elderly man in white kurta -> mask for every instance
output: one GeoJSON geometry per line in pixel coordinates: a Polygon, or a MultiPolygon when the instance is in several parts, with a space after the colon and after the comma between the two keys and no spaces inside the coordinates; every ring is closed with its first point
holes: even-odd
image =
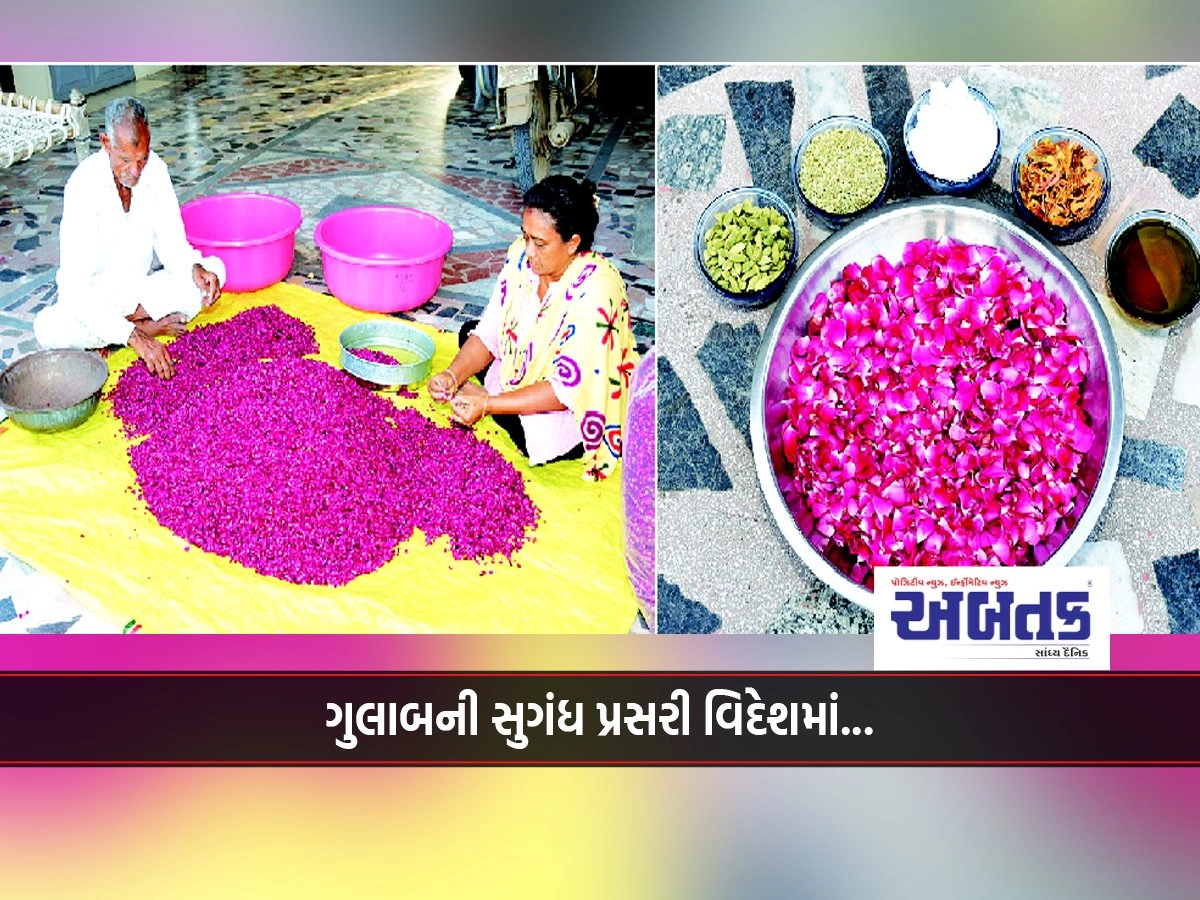
{"type": "Polygon", "coordinates": [[[144,106],[130,97],[112,101],[106,110],[102,150],[81,162],[66,184],[60,235],[60,266],[57,274],[58,302],[39,313],[34,320],[35,335],[43,347],[88,349],[120,344],[128,344],[156,376],[170,378],[175,368],[166,347],[156,338],[182,334],[188,321],[219,297],[226,273],[221,259],[201,256],[186,240],[178,201],[164,161],[149,148],[150,134],[144,106]],[[154,254],[164,268],[150,274],[154,254]]]}

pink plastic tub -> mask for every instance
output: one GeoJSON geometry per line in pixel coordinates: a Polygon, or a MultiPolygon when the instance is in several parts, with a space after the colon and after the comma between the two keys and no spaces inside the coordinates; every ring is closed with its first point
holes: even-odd
{"type": "Polygon", "coordinates": [[[365,206],[342,210],[323,219],[315,229],[314,240],[322,252],[325,280],[330,292],[347,305],[370,312],[394,312],[411,310],[428,301],[440,286],[444,259],[453,242],[453,232],[449,225],[432,215],[413,209],[391,206],[365,206]]]}
{"type": "Polygon", "coordinates": [[[198,198],[183,205],[181,209],[186,237],[193,247],[205,255],[215,255],[225,263],[227,274],[224,290],[235,292],[255,291],[281,281],[291,270],[294,254],[294,236],[302,221],[301,208],[291,201],[275,195],[256,193],[229,193],[198,198]]]}

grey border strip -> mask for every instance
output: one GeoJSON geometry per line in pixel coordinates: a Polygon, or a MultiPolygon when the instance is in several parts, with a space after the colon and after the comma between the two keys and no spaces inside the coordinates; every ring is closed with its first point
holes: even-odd
{"type": "Polygon", "coordinates": [[[20,285],[11,292],[0,296],[0,310],[7,310],[25,299],[28,295],[54,281],[58,267],[54,266],[49,270],[40,274],[20,285]]]}
{"type": "Polygon", "coordinates": [[[587,178],[598,184],[603,176],[612,153],[624,132],[627,125],[627,120],[624,116],[616,119],[600,147],[592,164],[588,169],[587,178]]]}

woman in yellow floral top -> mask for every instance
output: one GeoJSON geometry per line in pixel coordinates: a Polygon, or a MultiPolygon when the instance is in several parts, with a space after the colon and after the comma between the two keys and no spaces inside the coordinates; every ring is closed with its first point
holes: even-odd
{"type": "Polygon", "coordinates": [[[616,268],[591,248],[598,218],[595,184],[559,175],[544,179],[524,194],[523,237],[512,244],[482,319],[466,339],[450,367],[429,379],[429,393],[434,400],[450,403],[452,420],[471,427],[488,414],[512,436],[518,447],[534,465],[566,458],[583,458],[584,477],[599,481],[613,472],[620,457],[630,379],[637,360],[630,324],[625,286],[616,268]],[[487,368],[482,387],[468,379],[487,368]]]}

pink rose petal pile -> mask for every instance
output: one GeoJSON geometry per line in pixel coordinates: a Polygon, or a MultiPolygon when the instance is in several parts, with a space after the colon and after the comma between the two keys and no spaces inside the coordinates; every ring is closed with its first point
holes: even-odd
{"type": "Polygon", "coordinates": [[[797,521],[815,547],[857,582],[871,585],[871,566],[1024,564],[1045,561],[1045,547],[1039,548],[1084,499],[1076,475],[1095,438],[1082,406],[1082,390],[1089,362],[1082,340],[1067,329],[1063,301],[1027,275],[1020,263],[993,248],[945,238],[908,243],[898,265],[879,256],[866,266],[851,265],[815,300],[805,335],[795,341],[787,381],[782,443],[807,510],[797,521]]]}
{"type": "Polygon", "coordinates": [[[385,365],[398,365],[398,360],[394,357],[384,352],[371,348],[363,347],[350,349],[351,355],[369,362],[385,365]]]}
{"type": "Polygon", "coordinates": [[[320,350],[311,326],[287,314],[276,305],[251,308],[226,321],[194,327],[168,346],[175,365],[175,377],[170,380],[158,379],[144,364],[136,363],[125,370],[109,395],[116,415],[121,419],[128,437],[151,432],[155,426],[190,397],[196,389],[224,377],[248,363],[260,360],[303,356],[316,353],[320,350]]]}
{"type": "Polygon", "coordinates": [[[403,409],[357,385],[351,377],[321,361],[299,358],[305,342],[275,334],[276,359],[260,359],[273,342],[245,325],[263,320],[257,309],[189,334],[209,338],[171,346],[181,375],[165,383],[135,374],[145,366],[131,366],[115,387],[127,429],[145,424],[149,435],[128,450],[146,504],[161,524],[191,543],[265,574],[294,583],[340,585],[387,563],[417,528],[429,543],[446,534],[454,559],[483,561],[512,555],[531,537],[540,513],[526,493],[522,475],[496,451],[465,430],[437,426],[413,409],[403,409]],[[215,344],[241,365],[224,365],[210,351],[215,344]],[[201,373],[219,375],[207,382],[201,373]]]}

